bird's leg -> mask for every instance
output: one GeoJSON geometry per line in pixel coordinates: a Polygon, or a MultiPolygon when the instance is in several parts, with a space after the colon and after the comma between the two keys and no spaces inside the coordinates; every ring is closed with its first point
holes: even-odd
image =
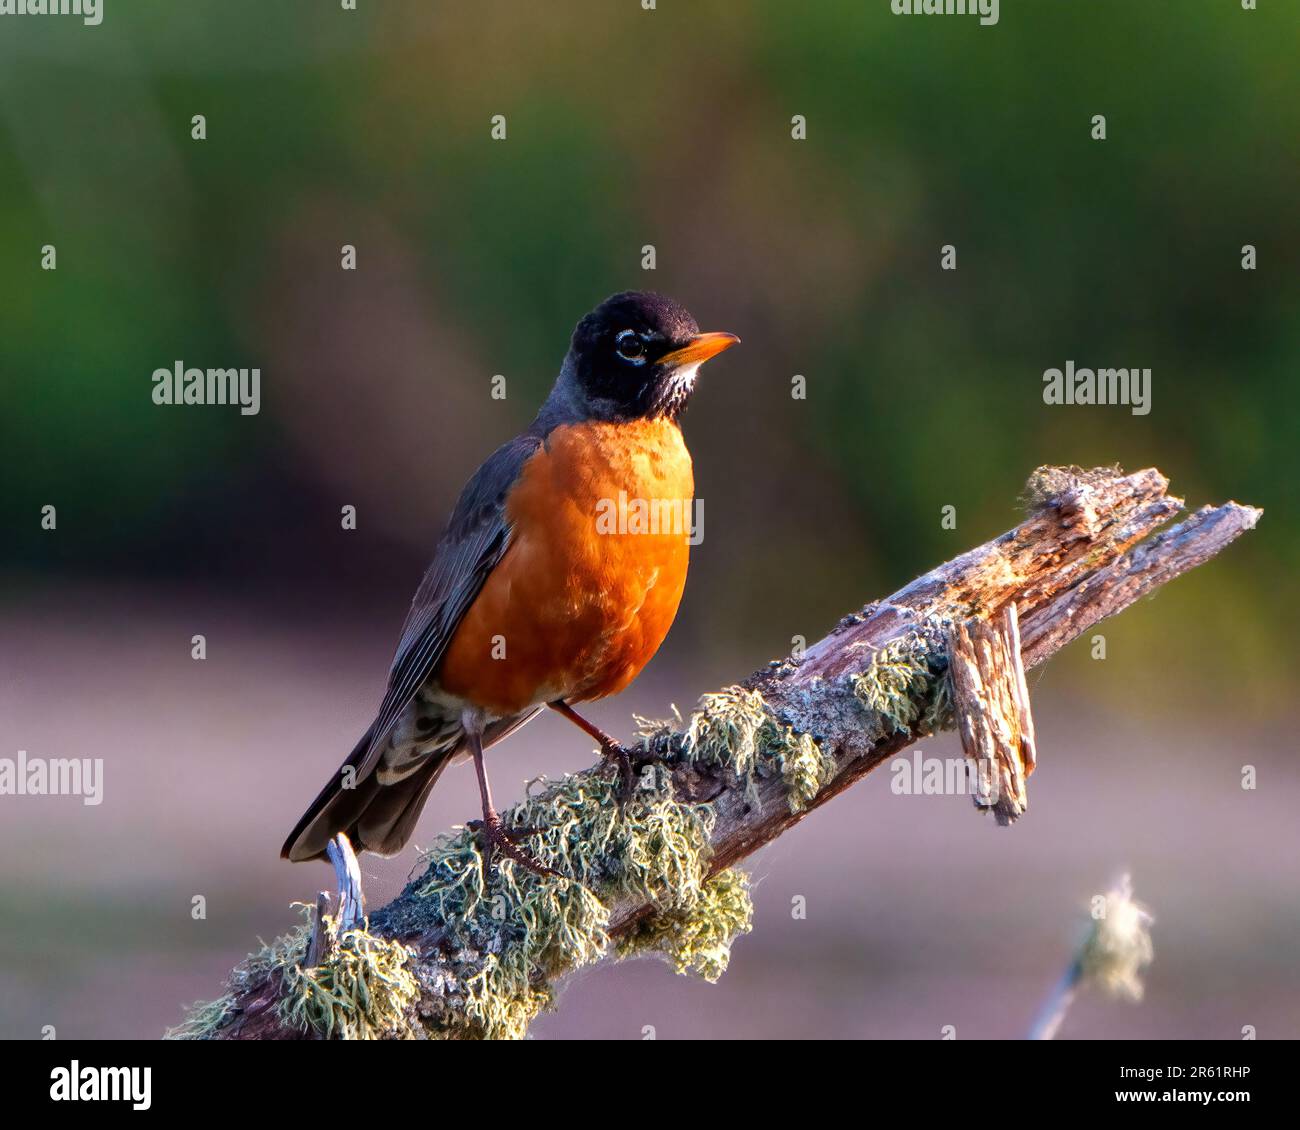
{"type": "Polygon", "coordinates": [[[516,844],[515,837],[528,834],[526,829],[513,832],[505,827],[500,816],[494,807],[484,765],[481,722],[477,719],[467,720],[465,730],[474,762],[481,796],[483,816],[482,822],[472,822],[470,827],[481,831],[483,837],[486,867],[491,868],[493,855],[496,850],[536,874],[560,877],[560,873],[540,863],[516,844]]]}
{"type": "Polygon", "coordinates": [[[554,710],[580,728],[599,744],[603,757],[615,765],[620,775],[623,796],[626,798],[632,794],[634,786],[634,773],[631,753],[611,736],[579,714],[563,700],[556,700],[547,704],[554,710]]]}

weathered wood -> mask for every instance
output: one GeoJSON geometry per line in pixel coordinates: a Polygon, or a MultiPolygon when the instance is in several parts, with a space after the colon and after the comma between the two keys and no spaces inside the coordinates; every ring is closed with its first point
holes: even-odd
{"type": "MultiPolygon", "coordinates": [[[[679,796],[710,801],[716,814],[710,839],[714,874],[748,855],[846,789],[893,754],[929,732],[926,717],[885,735],[864,727],[862,702],[854,694],[852,678],[873,657],[901,641],[916,637],[942,650],[944,637],[964,630],[972,650],[999,640],[1004,652],[1019,627],[1019,663],[1002,656],[992,685],[1005,700],[999,708],[1019,721],[1005,733],[976,739],[977,751],[992,743],[1006,757],[1016,756],[1026,773],[1033,763],[1033,734],[1022,670],[1040,663],[1104,617],[1113,615],[1174,577],[1204,562],[1257,523],[1261,511],[1231,502],[1204,509],[1156,538],[1148,537],[1183,507],[1181,501],[1167,495],[1167,479],[1153,468],[1125,476],[1117,471],[1043,468],[1029,481],[1027,519],[1006,533],[934,569],[890,596],[846,617],[801,657],[776,662],[749,677],[742,686],[760,693],[769,708],[795,731],[810,735],[835,759],[834,773],[800,811],[792,811],[780,776],[741,783],[725,772],[710,774],[688,760],[666,760],[679,796]],[[1000,626],[986,631],[971,623],[1000,626]]],[[[464,961],[442,933],[404,934],[404,900],[414,897],[409,890],[371,917],[376,933],[400,937],[418,950],[422,1013],[448,1008],[448,991],[464,961]]],[[[257,987],[237,1001],[238,1021],[218,1032],[219,1038],[299,1038],[279,1020],[275,985],[257,987]]],[[[651,909],[630,900],[612,908],[609,933],[616,938],[632,929],[651,909]]],[[[967,716],[981,691],[972,684],[965,692],[967,716]]],[[[1015,791],[1015,765],[1007,768],[1015,791]]],[[[660,752],[674,748],[671,736],[660,752]]]]}
{"type": "Polygon", "coordinates": [[[331,932],[326,918],[329,906],[329,892],[321,890],[318,894],[314,908],[312,920],[312,930],[305,958],[306,964],[313,967],[323,963],[331,948],[331,932]]]}
{"type": "Polygon", "coordinates": [[[1016,602],[1011,600],[992,620],[976,618],[954,624],[946,636],[954,714],[964,752],[972,764],[977,783],[973,796],[977,807],[991,809],[1000,824],[1007,825],[1023,814],[1027,806],[1026,778],[1033,771],[1036,755],[1033,723],[1023,665],[1016,602]]]}
{"type": "Polygon", "coordinates": [[[337,917],[337,929],[340,934],[361,922],[365,916],[364,898],[359,865],[353,849],[347,836],[342,831],[333,837],[327,845],[327,855],[335,870],[339,902],[337,917]]]}
{"type": "Polygon", "coordinates": [[[892,595],[844,618],[828,635],[809,648],[800,664],[774,664],[748,680],[793,725],[831,742],[842,764],[837,774],[801,814],[789,814],[777,803],[779,781],[760,786],[763,815],[746,814],[743,798],[719,797],[720,816],[713,840],[717,868],[728,866],[771,840],[923,734],[900,734],[874,742],[853,723],[858,716],[852,696],[837,679],[859,666],[862,654],[877,651],[928,618],[959,620],[990,614],[1014,599],[1019,606],[1023,666],[1036,666],[1101,620],[1121,611],[1161,585],[1209,559],[1255,525],[1263,511],[1233,502],[1206,508],[1147,543],[1142,541],[1182,509],[1182,500],[1167,495],[1168,480],[1154,468],[1124,476],[1115,470],[1041,469],[1030,482],[1031,510],[1026,520],[1003,535],[936,568],[892,595]]]}

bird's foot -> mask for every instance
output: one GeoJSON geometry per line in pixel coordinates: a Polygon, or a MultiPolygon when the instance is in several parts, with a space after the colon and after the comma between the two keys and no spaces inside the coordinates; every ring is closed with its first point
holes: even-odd
{"type": "Polygon", "coordinates": [[[563,877],[561,873],[544,865],[518,845],[518,840],[537,833],[537,828],[507,829],[496,810],[489,810],[481,821],[472,821],[466,826],[472,831],[480,835],[482,839],[485,868],[492,869],[494,855],[498,852],[537,875],[556,877],[563,877]]]}
{"type": "Polygon", "coordinates": [[[619,803],[627,802],[635,790],[636,780],[632,752],[612,739],[601,743],[601,753],[606,762],[614,767],[619,777],[619,803]]]}
{"type": "Polygon", "coordinates": [[[621,745],[614,738],[580,715],[561,698],[547,704],[554,710],[577,726],[597,742],[605,761],[616,767],[621,783],[619,798],[620,805],[631,796],[635,788],[635,776],[637,767],[634,763],[634,752],[621,745]]]}

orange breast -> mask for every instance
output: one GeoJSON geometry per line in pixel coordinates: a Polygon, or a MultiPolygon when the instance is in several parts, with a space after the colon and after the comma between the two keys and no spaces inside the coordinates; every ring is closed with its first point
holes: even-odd
{"type": "Polygon", "coordinates": [[[559,427],[527,463],[505,504],[513,532],[510,546],[459,626],[437,675],[440,687],[501,717],[559,698],[578,703],[619,692],[634,679],[663,641],[677,612],[687,572],[694,483],[690,457],[677,426],[665,420],[612,424],[592,422],[559,427]]]}

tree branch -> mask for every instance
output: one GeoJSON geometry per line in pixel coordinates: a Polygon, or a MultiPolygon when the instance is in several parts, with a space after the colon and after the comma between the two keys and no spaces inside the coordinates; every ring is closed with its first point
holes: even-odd
{"type": "Polygon", "coordinates": [[[642,786],[622,810],[615,804],[609,775],[598,766],[551,786],[515,810],[515,826],[540,824],[538,857],[576,880],[550,880],[521,873],[508,861],[487,877],[468,833],[443,841],[428,857],[428,867],[396,900],[370,916],[369,931],[342,948],[348,968],[303,969],[309,926],[235,969],[226,997],[194,1013],[175,1035],[243,1039],[326,1035],[447,1036],[519,1035],[549,999],[551,983],[610,949],[664,948],[677,962],[717,974],[724,965],[730,933],[747,928],[747,896],[726,871],[915,740],[954,723],[954,693],[992,706],[993,692],[977,690],[1006,669],[1005,709],[1018,712],[999,741],[975,725],[963,741],[1006,747],[1008,781],[1033,770],[1033,733],[1019,662],[1006,660],[1007,640],[1018,640],[1024,667],[1037,665],[1092,626],[1211,557],[1255,525],[1262,511],[1232,502],[1205,508],[1161,534],[1150,536],[1183,507],[1159,472],[1040,468],[1026,488],[1028,516],[1021,524],[847,617],[803,654],[770,664],[739,685],[705,697],[689,721],[647,729],[637,754],[642,786]],[[954,639],[963,639],[972,656],[966,675],[947,673],[954,639]],[[393,966],[357,958],[397,942],[393,966]],[[392,1005],[375,1020],[371,997],[392,990],[392,1005]]]}

